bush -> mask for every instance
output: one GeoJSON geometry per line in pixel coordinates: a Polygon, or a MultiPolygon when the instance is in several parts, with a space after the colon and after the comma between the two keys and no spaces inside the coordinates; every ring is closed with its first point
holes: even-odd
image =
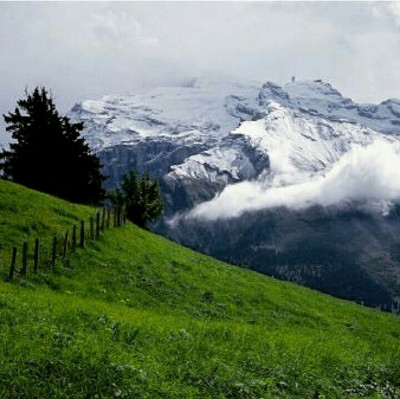
{"type": "Polygon", "coordinates": [[[163,207],[163,203],[160,188],[157,180],[154,180],[146,173],[139,179],[136,172],[132,171],[127,175],[125,174],[122,179],[121,188],[113,191],[109,192],[109,198],[115,207],[119,210],[124,210],[128,219],[139,226],[145,228],[148,222],[153,221],[161,215],[163,207]]]}

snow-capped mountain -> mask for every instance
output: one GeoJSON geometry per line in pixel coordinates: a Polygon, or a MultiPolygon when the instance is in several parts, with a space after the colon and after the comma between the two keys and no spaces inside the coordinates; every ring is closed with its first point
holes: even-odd
{"type": "Polygon", "coordinates": [[[291,82],[281,87],[269,82],[261,86],[254,83],[224,83],[205,81],[195,81],[183,87],[167,87],[139,91],[129,96],[105,96],[100,100],[88,100],[76,105],[70,113],[71,119],[85,122],[85,136],[91,146],[100,156],[105,166],[105,171],[110,177],[109,186],[115,185],[125,170],[134,168],[140,171],[148,170],[153,174],[164,177],[165,186],[169,188],[170,205],[172,210],[182,210],[182,199],[178,200],[180,207],[175,207],[174,193],[177,189],[180,194],[195,181],[203,188],[200,193],[187,193],[186,209],[197,203],[211,198],[228,184],[255,179],[267,180],[271,186],[287,185],[309,180],[319,173],[324,173],[357,144],[364,146],[379,138],[389,141],[397,140],[400,132],[400,101],[389,100],[377,105],[359,105],[344,97],[328,84],[320,81],[291,82]]]}
{"type": "Polygon", "coordinates": [[[178,87],[163,87],[154,89],[140,90],[129,96],[105,96],[100,100],[88,100],[75,105],[71,111],[70,116],[85,122],[85,136],[95,151],[100,151],[116,145],[133,145],[142,140],[151,139],[163,140],[168,139],[183,144],[187,142],[194,143],[206,143],[221,139],[237,126],[240,121],[248,116],[248,112],[253,109],[260,86],[254,83],[240,84],[233,84],[194,80],[189,84],[178,87]]]}
{"type": "Polygon", "coordinates": [[[259,94],[259,100],[260,104],[267,104],[270,100],[275,101],[286,107],[299,110],[305,114],[316,115],[334,121],[342,122],[344,121],[361,125],[383,133],[399,134],[400,100],[390,99],[377,105],[369,104],[360,104],[354,103],[351,99],[342,97],[342,95],[329,84],[320,80],[310,81],[294,82],[288,83],[281,87],[270,82],[264,84],[259,94]]]}
{"type": "MultiPolygon", "coordinates": [[[[258,95],[256,105],[252,100],[253,108],[247,108],[248,119],[241,122],[239,126],[209,149],[189,157],[182,164],[171,166],[171,172],[164,178],[167,183],[173,182],[173,186],[186,186],[191,187],[194,180],[203,187],[212,185],[215,191],[189,201],[188,208],[192,207],[199,199],[204,200],[209,199],[228,184],[242,181],[255,180],[261,182],[264,188],[285,186],[312,181],[330,171],[345,155],[358,146],[364,147],[380,141],[397,144],[399,131],[395,107],[396,101],[385,102],[375,107],[376,111],[367,115],[365,110],[375,108],[372,105],[358,105],[343,97],[328,84],[318,81],[293,83],[280,87],[268,82],[263,86],[258,95]],[[380,128],[373,130],[371,126],[380,128]]],[[[203,215],[208,218],[222,216],[223,212],[210,214],[207,208],[203,215]]],[[[381,208],[386,209],[388,201],[384,200],[381,208]]],[[[226,202],[227,197],[221,196],[221,202],[226,202]]],[[[227,212],[230,216],[236,212],[227,212]]]]}
{"type": "Polygon", "coordinates": [[[391,169],[400,169],[399,147],[400,129],[400,101],[391,99],[376,105],[355,103],[342,95],[329,84],[319,80],[292,82],[279,86],[270,82],[263,84],[255,82],[228,83],[194,79],[190,84],[179,87],[165,87],[138,91],[128,96],[105,96],[99,100],[89,100],[78,104],[71,110],[70,118],[85,123],[84,136],[103,162],[105,173],[109,176],[108,187],[116,186],[122,174],[128,170],[147,171],[160,178],[167,205],[166,218],[175,223],[160,223],[157,228],[174,239],[230,261],[248,263],[251,267],[287,278],[293,278],[310,285],[347,297],[354,297],[372,303],[389,303],[400,294],[400,256],[393,246],[397,241],[396,199],[400,194],[400,188],[391,181],[391,169]],[[340,211],[325,206],[349,200],[370,202],[387,215],[373,214],[365,215],[361,208],[346,208],[340,211]],[[322,266],[334,274],[340,269],[347,278],[346,291],[325,281],[322,266]],[[382,163],[369,162],[377,142],[385,155],[382,163]],[[344,212],[349,219],[346,234],[341,234],[344,212]],[[339,247],[336,241],[340,234],[348,238],[339,247]],[[328,222],[331,236],[319,229],[328,222]],[[362,289],[353,289],[357,279],[363,280],[362,289]],[[227,239],[221,243],[214,234],[221,234],[227,239]],[[369,153],[353,153],[360,149],[369,148],[369,153]],[[315,228],[314,214],[322,223],[315,228]],[[297,208],[291,204],[302,202],[304,206],[297,208]],[[335,260],[339,259],[340,268],[335,270],[335,260]],[[307,247],[307,257],[299,250],[307,247]],[[379,217],[378,226],[371,227],[379,217]],[[322,236],[328,241],[321,245],[322,236]],[[321,255],[320,245],[326,248],[321,255]],[[365,186],[371,190],[370,198],[365,186]],[[249,232],[258,231],[258,236],[249,232]]]}
{"type": "Polygon", "coordinates": [[[180,87],[164,87],[148,90],[141,90],[129,96],[105,96],[100,100],[89,100],[75,105],[69,115],[73,121],[83,121],[85,125],[84,135],[94,151],[98,153],[105,166],[105,171],[111,178],[108,184],[112,186],[119,180],[124,170],[134,168],[139,171],[148,170],[153,174],[162,176],[170,171],[171,166],[181,164],[190,156],[214,147],[243,120],[251,118],[249,114],[256,107],[259,85],[254,83],[236,84],[194,80],[190,84],[180,87]]]}

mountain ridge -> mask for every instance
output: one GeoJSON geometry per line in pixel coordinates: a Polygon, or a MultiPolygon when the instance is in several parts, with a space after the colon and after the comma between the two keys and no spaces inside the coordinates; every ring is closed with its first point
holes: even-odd
{"type": "Polygon", "coordinates": [[[336,279],[335,270],[352,270],[346,278],[347,287],[340,295],[379,305],[391,306],[400,300],[400,257],[395,249],[398,243],[395,232],[397,223],[396,198],[400,198],[396,170],[400,170],[400,100],[391,99],[376,104],[358,104],[343,96],[328,83],[315,80],[290,82],[282,86],[269,82],[261,84],[193,82],[185,87],[156,88],[128,96],[111,97],[89,104],[89,112],[82,106],[75,107],[70,117],[86,124],[84,135],[103,163],[105,175],[111,176],[106,188],[115,188],[124,172],[134,169],[141,173],[145,171],[159,178],[167,207],[165,217],[155,227],[159,232],[184,244],[230,261],[242,263],[279,277],[299,280],[305,284],[335,294],[338,289],[336,282],[331,286],[301,270],[308,263],[313,271],[325,267],[331,278],[336,279]],[[318,234],[325,235],[322,230],[312,228],[316,222],[309,216],[313,209],[320,209],[315,213],[333,234],[324,251],[331,257],[321,256],[318,234]],[[339,226],[343,226],[343,218],[348,219],[347,242],[339,247],[334,245],[341,235],[339,226]],[[287,215],[282,219],[290,228],[276,225],[282,206],[287,215]],[[244,238],[252,229],[260,232],[251,244],[244,238]],[[352,287],[356,287],[360,278],[364,281],[355,298],[351,295],[352,287]],[[218,234],[227,236],[228,245],[215,238],[218,234]],[[298,249],[305,245],[310,245],[306,256],[298,249]],[[368,290],[383,292],[371,299],[368,290]],[[258,225],[271,223],[275,228],[268,230],[258,225]],[[287,234],[290,239],[279,243],[283,234],[287,234]],[[361,230],[364,243],[356,239],[361,230]],[[243,212],[235,210],[244,204],[243,212]],[[344,261],[341,252],[349,257],[344,261]],[[226,221],[218,219],[226,214],[226,221]],[[282,256],[273,256],[277,250],[282,256]],[[379,288],[374,288],[377,280],[379,288]]]}

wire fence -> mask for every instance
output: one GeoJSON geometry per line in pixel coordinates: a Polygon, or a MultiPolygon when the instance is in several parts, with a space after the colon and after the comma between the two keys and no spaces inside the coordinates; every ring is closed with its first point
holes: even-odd
{"type": "Polygon", "coordinates": [[[4,274],[4,281],[12,282],[17,277],[24,277],[29,273],[37,273],[41,270],[52,271],[56,268],[57,262],[66,260],[79,249],[85,249],[87,244],[98,240],[109,228],[123,227],[126,223],[126,215],[123,209],[118,209],[102,208],[87,220],[82,220],[77,224],[72,225],[64,231],[56,233],[50,240],[48,238],[42,240],[38,237],[34,239],[34,243],[30,245],[28,241],[24,241],[21,246],[13,246],[10,259],[7,255],[4,259],[8,259],[9,263],[6,267],[4,274]]]}

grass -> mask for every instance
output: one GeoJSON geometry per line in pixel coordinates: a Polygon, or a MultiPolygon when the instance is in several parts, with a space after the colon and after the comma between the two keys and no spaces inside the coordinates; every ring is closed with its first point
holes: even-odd
{"type": "Polygon", "coordinates": [[[66,228],[70,228],[74,224],[78,225],[81,220],[89,221],[90,216],[94,215],[95,209],[85,206],[70,203],[59,199],[0,179],[0,235],[1,249],[5,257],[2,263],[8,263],[12,247],[17,246],[19,251],[24,241],[28,241],[30,247],[32,247],[36,237],[39,237],[43,243],[50,247],[51,240],[55,234],[59,235],[65,233],[66,228]]]}
{"type": "MultiPolygon", "coordinates": [[[[0,398],[265,398],[341,398],[400,398],[400,318],[336,299],[293,284],[280,282],[253,272],[225,264],[182,247],[165,239],[129,224],[122,228],[108,230],[99,241],[90,244],[85,251],[78,251],[64,266],[60,263],[53,274],[44,268],[38,275],[18,280],[13,284],[0,282],[0,398]]],[[[5,243],[12,236],[12,245],[32,234],[21,230],[27,216],[30,227],[40,220],[40,228],[30,231],[50,237],[54,230],[92,214],[92,209],[70,204],[0,180],[0,202],[1,216],[0,241],[5,243]]]]}

